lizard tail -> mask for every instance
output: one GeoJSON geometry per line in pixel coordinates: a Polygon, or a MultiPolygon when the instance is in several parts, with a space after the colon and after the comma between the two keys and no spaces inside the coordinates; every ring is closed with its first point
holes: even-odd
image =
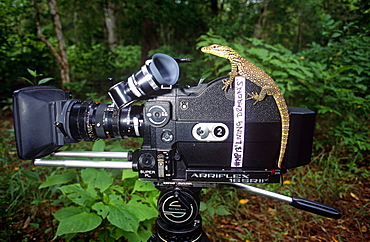
{"type": "Polygon", "coordinates": [[[281,119],[281,126],[282,124],[281,133],[281,137],[280,152],[278,162],[278,168],[281,168],[282,162],[284,157],[288,139],[289,129],[290,123],[290,119],[287,105],[282,95],[279,95],[275,96],[274,94],[274,98],[276,103],[277,104],[281,119]]]}

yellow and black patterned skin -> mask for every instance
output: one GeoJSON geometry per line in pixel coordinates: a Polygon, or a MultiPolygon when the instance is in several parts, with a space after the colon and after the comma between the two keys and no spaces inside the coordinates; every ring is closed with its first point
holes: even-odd
{"type": "Polygon", "coordinates": [[[265,72],[255,65],[244,58],[232,49],[229,47],[216,44],[200,48],[202,52],[211,54],[228,59],[231,64],[230,78],[222,83],[225,85],[222,88],[223,91],[227,91],[231,87],[236,75],[240,75],[244,77],[261,88],[260,93],[248,93],[249,98],[245,100],[255,100],[254,105],[260,101],[264,100],[267,95],[272,95],[277,105],[281,118],[282,130],[280,152],[278,162],[278,166],[280,169],[284,156],[288,139],[290,119],[287,105],[280,89],[273,79],[265,72]]]}

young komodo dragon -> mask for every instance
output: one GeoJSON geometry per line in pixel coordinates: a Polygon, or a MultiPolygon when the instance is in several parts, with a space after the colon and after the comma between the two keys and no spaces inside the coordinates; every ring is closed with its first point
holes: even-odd
{"type": "Polygon", "coordinates": [[[280,152],[278,162],[278,166],[280,169],[285,152],[288,138],[290,120],[287,105],[280,89],[270,76],[258,67],[244,58],[229,47],[214,44],[214,45],[200,48],[202,52],[211,54],[228,59],[231,64],[231,69],[230,76],[228,80],[223,81],[224,86],[221,89],[226,92],[231,87],[236,75],[241,75],[261,88],[260,93],[247,93],[250,97],[245,100],[255,99],[254,105],[258,102],[264,100],[266,95],[272,95],[277,105],[281,119],[282,130],[280,152]]]}

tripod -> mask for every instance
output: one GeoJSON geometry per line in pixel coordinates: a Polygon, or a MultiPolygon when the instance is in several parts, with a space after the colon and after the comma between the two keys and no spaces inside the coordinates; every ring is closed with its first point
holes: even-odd
{"type": "Polygon", "coordinates": [[[197,188],[176,186],[166,187],[156,186],[158,190],[162,190],[158,203],[158,208],[159,216],[157,222],[157,233],[151,236],[148,241],[149,242],[177,241],[196,242],[208,242],[209,240],[202,230],[202,221],[199,212],[199,194],[202,188],[197,188]]]}
{"type": "MultiPolygon", "coordinates": [[[[161,191],[160,197],[158,201],[158,207],[157,232],[148,239],[148,242],[172,242],[176,241],[187,242],[210,242],[202,229],[202,220],[199,214],[200,202],[199,194],[200,195],[201,188],[208,184],[194,183],[184,184],[172,182],[171,185],[158,183],[154,185],[161,191]]],[[[297,197],[290,197],[240,183],[221,183],[231,186],[250,192],[285,202],[296,208],[327,217],[337,219],[341,217],[342,213],[337,209],[321,203],[297,197]]],[[[79,167],[107,168],[132,169],[132,162],[98,161],[72,160],[35,159],[34,164],[41,166],[56,166],[79,167]]],[[[60,157],[121,158],[127,158],[127,152],[81,152],[62,151],[53,154],[53,156],[60,157]]]]}

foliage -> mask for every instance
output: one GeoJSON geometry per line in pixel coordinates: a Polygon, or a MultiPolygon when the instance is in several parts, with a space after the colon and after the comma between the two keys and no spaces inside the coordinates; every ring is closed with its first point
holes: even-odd
{"type": "Polygon", "coordinates": [[[200,210],[202,217],[206,223],[208,223],[213,220],[215,216],[231,215],[230,211],[233,211],[232,207],[228,206],[227,200],[228,201],[237,199],[235,195],[235,190],[231,188],[223,189],[215,189],[209,188],[202,190],[202,200],[204,200],[200,202],[200,210]]]}
{"type": "MultiPolygon", "coordinates": [[[[131,241],[145,241],[152,233],[152,223],[157,216],[156,205],[156,200],[157,190],[149,183],[137,180],[136,175],[132,172],[123,172],[122,178],[124,182],[119,182],[115,184],[112,174],[102,169],[86,168],[81,171],[78,180],[82,182],[59,186],[59,189],[63,194],[65,206],[54,214],[55,218],[60,222],[56,232],[56,236],[66,235],[66,239],[70,240],[78,233],[84,233],[99,230],[99,239],[103,241],[115,240],[124,237],[131,241]]],[[[68,171],[64,173],[49,176],[45,182],[41,184],[40,188],[63,184],[73,179],[76,174],[72,171],[68,171]]]]}
{"type": "MultiPolygon", "coordinates": [[[[140,46],[119,46],[112,51],[108,50],[103,44],[97,44],[92,46],[79,46],[73,45],[68,47],[69,60],[72,67],[73,78],[76,80],[94,80],[98,81],[110,78],[114,78],[118,81],[126,80],[133,70],[137,70],[140,66],[140,46]]],[[[91,83],[95,88],[99,87],[99,83],[91,83]]]]}
{"type": "Polygon", "coordinates": [[[370,146],[368,142],[370,130],[370,125],[368,119],[370,105],[368,101],[370,97],[369,89],[370,83],[369,59],[370,53],[370,37],[359,34],[359,35],[346,37],[341,41],[332,41],[323,47],[313,44],[312,48],[301,54],[307,57],[307,65],[311,66],[317,79],[308,81],[307,87],[311,95],[305,99],[309,102],[317,102],[316,106],[318,113],[325,114],[326,118],[330,118],[331,126],[321,127],[326,129],[327,135],[336,137],[345,148],[352,150],[354,154],[359,153],[364,155],[370,150],[370,146]]]}
{"type": "MultiPolygon", "coordinates": [[[[113,241],[123,237],[131,241],[146,241],[152,233],[152,224],[157,216],[156,201],[158,194],[158,190],[150,183],[137,180],[137,174],[129,170],[124,170],[121,179],[116,179],[119,174],[117,170],[109,171],[102,169],[87,168],[77,172],[73,169],[67,170],[61,170],[54,172],[38,187],[41,189],[57,186],[59,191],[63,194],[57,202],[64,204],[62,209],[58,210],[54,215],[59,222],[55,237],[65,235],[66,240],[68,241],[75,237],[79,233],[94,233],[99,230],[98,236],[100,241],[113,241]]],[[[105,143],[102,139],[93,144],[93,151],[104,151],[105,143]]]]}
{"type": "Polygon", "coordinates": [[[50,78],[44,78],[40,80],[37,81],[37,77],[42,76],[44,75],[42,74],[37,74],[37,73],[36,69],[35,71],[28,69],[27,70],[32,77],[33,75],[34,80],[32,81],[27,78],[23,77],[21,77],[22,79],[26,81],[30,84],[34,86],[37,85],[41,85],[46,83],[53,79],[54,78],[48,77],[50,78]]]}
{"type": "MultiPolygon", "coordinates": [[[[117,172],[110,172],[103,169],[86,168],[77,173],[73,170],[68,170],[61,173],[57,172],[47,177],[46,181],[41,184],[39,189],[57,186],[63,195],[59,201],[64,203],[63,208],[56,212],[54,215],[59,222],[55,237],[65,235],[68,241],[75,237],[77,233],[83,233],[99,231],[98,238],[102,241],[113,241],[118,239],[124,237],[130,241],[146,241],[152,233],[152,224],[157,216],[156,201],[158,194],[158,190],[148,182],[137,180],[137,174],[129,170],[124,170],[122,174],[122,181],[115,179],[117,172]],[[79,182],[70,184],[69,183],[76,180],[79,182]]],[[[104,150],[105,142],[102,140],[94,143],[93,150],[100,151],[104,150]]]]}

